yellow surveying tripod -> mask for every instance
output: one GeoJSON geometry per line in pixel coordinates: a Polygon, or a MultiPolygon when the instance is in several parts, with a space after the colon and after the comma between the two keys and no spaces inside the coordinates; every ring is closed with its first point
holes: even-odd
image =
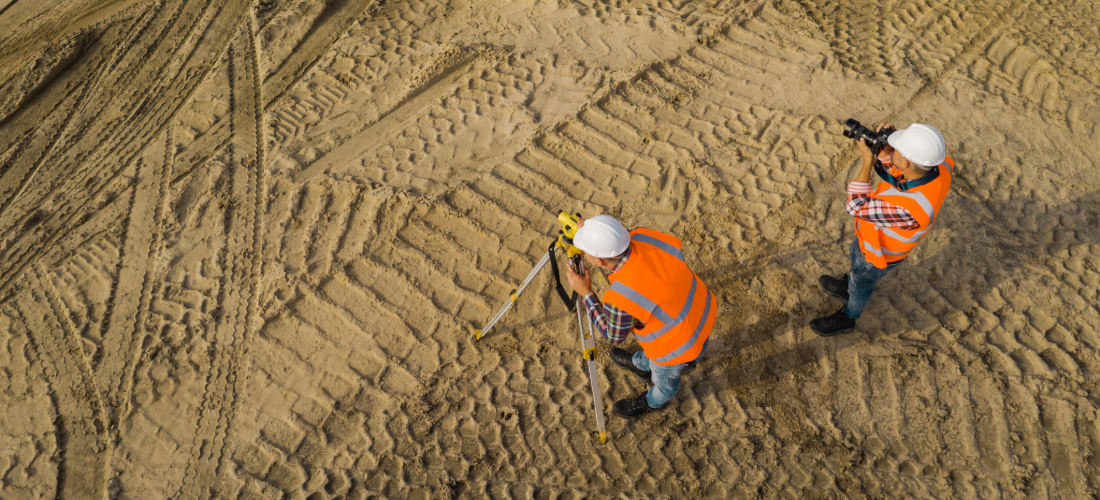
{"type": "Polygon", "coordinates": [[[546,265],[550,262],[555,282],[555,289],[569,311],[576,311],[582,347],[583,359],[587,361],[599,435],[601,443],[606,443],[607,435],[595,359],[596,352],[592,321],[584,312],[583,298],[574,293],[570,296],[565,290],[561,282],[556,256],[558,250],[564,251],[569,265],[577,272],[586,273],[582,257],[583,252],[573,244],[580,219],[580,214],[570,214],[564,210],[555,214],[562,226],[553,242],[549,246],[547,252],[524,279],[518,288],[510,292],[510,299],[492,318],[483,329],[475,329],[475,340],[479,340],[485,336],[515,304],[519,296],[546,265]],[[588,330],[586,335],[584,325],[587,317],[588,330]]]}

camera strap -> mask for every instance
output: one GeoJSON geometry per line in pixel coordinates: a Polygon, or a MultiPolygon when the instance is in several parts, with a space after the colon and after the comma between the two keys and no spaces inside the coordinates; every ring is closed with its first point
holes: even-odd
{"type": "Polygon", "coordinates": [[[938,166],[933,169],[926,175],[913,181],[908,181],[900,180],[896,177],[890,174],[882,165],[880,161],[876,159],[873,165],[874,170],[879,177],[899,190],[904,192],[910,189],[918,187],[928,183],[936,179],[940,174],[938,166]]]}

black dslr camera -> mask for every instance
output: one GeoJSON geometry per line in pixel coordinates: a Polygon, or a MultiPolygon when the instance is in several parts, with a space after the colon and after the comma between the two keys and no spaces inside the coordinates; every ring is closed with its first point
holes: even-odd
{"type": "Polygon", "coordinates": [[[858,141],[861,137],[864,139],[876,157],[887,144],[888,137],[897,130],[891,127],[883,129],[877,133],[874,131],[863,126],[859,122],[851,118],[844,122],[845,127],[844,136],[858,141]]]}

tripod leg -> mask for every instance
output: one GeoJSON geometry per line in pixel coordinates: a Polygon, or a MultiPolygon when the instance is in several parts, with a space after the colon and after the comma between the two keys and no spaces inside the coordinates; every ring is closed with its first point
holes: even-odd
{"type": "Polygon", "coordinates": [[[596,351],[592,320],[583,312],[586,308],[579,297],[577,303],[578,327],[580,334],[583,356],[586,361],[590,378],[590,385],[593,398],[597,427],[601,443],[607,443],[607,435],[601,394],[595,357],[596,351]],[[587,335],[585,331],[583,318],[587,319],[588,329],[587,335]]]}
{"type": "Polygon", "coordinates": [[[503,316],[512,308],[519,296],[527,287],[534,278],[547,264],[551,258],[551,253],[547,252],[522,282],[518,288],[512,291],[509,302],[504,305],[482,329],[475,329],[475,340],[479,340],[488,334],[488,333],[503,316]]]}

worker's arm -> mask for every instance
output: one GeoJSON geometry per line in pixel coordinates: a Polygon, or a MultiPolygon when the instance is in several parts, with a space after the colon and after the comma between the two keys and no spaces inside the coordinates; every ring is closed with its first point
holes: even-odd
{"type": "MultiPolygon", "coordinates": [[[[892,165],[891,155],[893,148],[889,146],[884,146],[877,159],[870,147],[866,143],[862,138],[857,142],[862,156],[862,166],[860,171],[848,186],[847,212],[854,217],[867,221],[877,226],[910,230],[920,228],[920,225],[907,209],[882,200],[871,197],[872,187],[870,180],[874,164],[878,160],[888,171],[892,165]]],[[[892,128],[893,124],[879,124],[875,131],[882,130],[884,126],[892,128]]]]}
{"type": "MultiPolygon", "coordinates": [[[[846,210],[851,215],[881,227],[904,229],[908,230],[919,229],[920,225],[907,209],[890,203],[884,200],[871,197],[872,189],[870,182],[861,181],[857,179],[848,184],[848,196],[846,210]]],[[[892,166],[890,158],[880,156],[878,159],[887,170],[892,166]]]]}
{"type": "Polygon", "coordinates": [[[573,290],[584,297],[583,301],[596,330],[612,344],[618,344],[624,341],[635,325],[635,319],[624,311],[609,304],[602,304],[592,291],[591,284],[591,275],[582,263],[580,272],[575,271],[570,265],[566,268],[568,280],[573,290]]]}
{"type": "Polygon", "coordinates": [[[875,159],[874,154],[870,148],[861,137],[857,143],[862,155],[862,165],[861,169],[857,174],[855,178],[852,182],[856,182],[869,183],[871,176],[873,164],[875,159]]]}
{"type": "MultiPolygon", "coordinates": [[[[859,148],[862,156],[862,165],[861,169],[852,182],[856,182],[869,183],[875,158],[875,154],[863,138],[861,138],[856,142],[859,148]]],[[[889,158],[891,153],[893,152],[893,148],[886,144],[879,153],[880,159],[883,157],[889,158]]],[[[880,123],[876,129],[876,133],[880,131],[884,128],[893,128],[893,124],[886,124],[880,123]]]]}
{"type": "Polygon", "coordinates": [[[610,344],[615,345],[624,342],[633,329],[636,321],[630,314],[610,304],[602,304],[593,292],[584,296],[584,303],[595,328],[610,344]]]}
{"type": "Polygon", "coordinates": [[[870,183],[854,181],[848,185],[848,201],[846,209],[850,215],[881,227],[904,229],[908,230],[919,229],[921,226],[907,209],[876,198],[871,198],[872,189],[870,183]]]}

